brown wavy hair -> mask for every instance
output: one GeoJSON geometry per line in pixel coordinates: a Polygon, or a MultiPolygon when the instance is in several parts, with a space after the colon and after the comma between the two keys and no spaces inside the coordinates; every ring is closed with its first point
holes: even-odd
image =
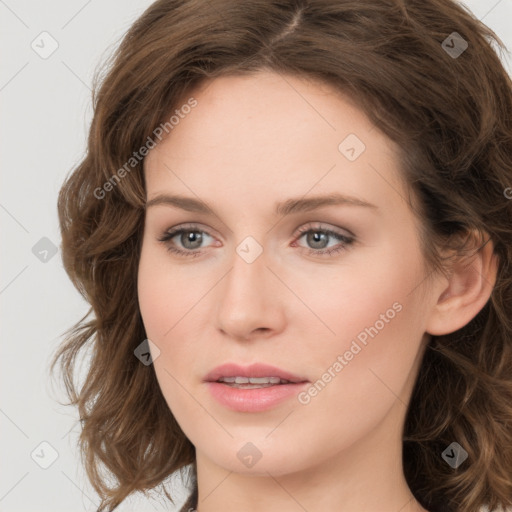
{"type": "Polygon", "coordinates": [[[346,94],[400,149],[400,172],[415,202],[414,212],[421,220],[421,245],[429,269],[445,271],[439,248],[449,246],[462,256],[475,233],[492,242],[499,262],[497,279],[488,302],[466,326],[448,335],[430,337],[408,408],[403,433],[403,468],[408,485],[418,501],[430,511],[473,512],[486,505],[491,511],[512,505],[512,200],[512,83],[500,59],[506,47],[497,35],[462,5],[450,0],[213,0],[157,0],[137,19],[105,65],[103,76],[95,75],[92,98],[94,111],[85,157],[68,175],[57,197],[64,268],[75,286],[91,306],[88,313],[71,328],[52,360],[51,373],[59,360],[70,404],[78,407],[82,429],[79,442],[88,477],[102,501],[98,512],[115,509],[131,492],[145,492],[160,486],[171,501],[164,480],[175,472],[190,469],[191,497],[182,509],[197,506],[197,479],[194,447],[179,427],[161,392],[152,365],[143,365],[134,355],[135,348],[146,338],[137,298],[137,275],[144,223],[146,198],[143,159],[125,165],[169,117],[196,84],[223,75],[242,75],[262,70],[319,80],[346,94]],[[468,461],[455,469],[442,460],[441,452],[455,440],[469,453],[468,461]],[[87,376],[80,388],[74,383],[78,353],[87,346],[92,351],[87,376]],[[455,45],[453,31],[467,41],[467,47],[459,56],[448,53],[455,45]],[[107,475],[115,477],[114,485],[108,486],[107,475]]]}

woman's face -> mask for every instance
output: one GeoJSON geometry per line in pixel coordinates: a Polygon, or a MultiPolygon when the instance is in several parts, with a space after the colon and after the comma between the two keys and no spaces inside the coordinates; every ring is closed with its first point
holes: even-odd
{"type": "Polygon", "coordinates": [[[139,304],[148,339],[153,343],[154,368],[165,399],[186,436],[195,444],[198,461],[239,473],[283,475],[341,459],[342,453],[372,453],[375,461],[398,450],[407,405],[426,341],[427,310],[433,299],[424,291],[426,273],[419,245],[417,222],[405,201],[392,142],[379,132],[357,108],[324,84],[263,72],[251,76],[218,78],[193,91],[197,105],[179,117],[169,136],[156,145],[144,160],[148,201],[166,195],[187,198],[179,204],[162,201],[148,206],[138,277],[139,304]],[[244,367],[258,363],[275,366],[308,382],[253,390],[205,382],[207,374],[226,362],[244,367]],[[358,202],[323,202],[326,196],[357,198],[358,202]],[[160,242],[167,233],[180,228],[189,230],[160,242]],[[213,213],[198,210],[196,202],[207,204],[213,213]]]}

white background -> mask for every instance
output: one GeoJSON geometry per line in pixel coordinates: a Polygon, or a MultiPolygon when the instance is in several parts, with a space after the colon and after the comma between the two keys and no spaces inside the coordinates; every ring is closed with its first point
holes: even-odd
{"type": "MultiPolygon", "coordinates": [[[[0,120],[1,174],[0,216],[2,227],[0,248],[2,260],[0,279],[1,321],[0,454],[0,512],[44,512],[95,511],[100,501],[85,478],[75,447],[78,431],[77,414],[74,408],[59,405],[56,400],[66,400],[62,390],[51,385],[48,375],[49,362],[65,330],[85,314],[88,308],[65,274],[59,252],[45,263],[36,258],[31,249],[45,236],[58,248],[60,244],[56,205],[58,191],[68,171],[78,163],[85,154],[86,136],[92,116],[90,83],[95,68],[108,56],[132,23],[151,4],[149,0],[69,1],[0,0],[0,33],[2,53],[0,72],[1,116],[0,120]],[[48,59],[42,59],[31,47],[32,42],[42,31],[47,31],[58,41],[59,47],[48,59]],[[58,452],[58,459],[47,469],[39,468],[30,455],[45,440],[58,452]]],[[[473,0],[465,2],[512,50],[512,0],[473,0]]],[[[125,511],[175,510],[170,504],[142,497],[128,499],[117,510],[125,511]]],[[[182,488],[176,496],[178,507],[185,500],[182,488]]],[[[511,57],[505,56],[504,66],[511,72],[511,57]]],[[[180,480],[172,479],[176,486],[180,490],[180,480]]],[[[43,447],[46,458],[51,450],[43,447]]]]}

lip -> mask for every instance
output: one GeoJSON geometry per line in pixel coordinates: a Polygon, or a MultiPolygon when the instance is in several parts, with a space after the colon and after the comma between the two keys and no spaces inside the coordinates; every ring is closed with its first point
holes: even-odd
{"type": "Polygon", "coordinates": [[[204,381],[207,385],[210,393],[220,404],[234,411],[241,412],[260,412],[274,407],[298,394],[309,383],[308,379],[298,376],[274,366],[260,363],[256,363],[248,366],[242,366],[232,363],[228,363],[217,367],[205,376],[204,381]],[[286,384],[280,384],[267,387],[248,389],[236,388],[217,381],[221,377],[237,377],[277,377],[291,381],[286,384]]]}
{"type": "Polygon", "coordinates": [[[204,382],[215,382],[222,377],[234,377],[238,376],[245,377],[278,377],[284,380],[288,380],[294,383],[310,382],[306,378],[295,375],[280,368],[270,365],[261,363],[257,363],[247,366],[242,366],[232,363],[226,363],[215,368],[204,377],[204,382]]]}

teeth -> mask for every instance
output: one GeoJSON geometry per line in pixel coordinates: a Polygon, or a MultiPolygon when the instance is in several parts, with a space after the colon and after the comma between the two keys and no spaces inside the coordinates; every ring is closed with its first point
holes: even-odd
{"type": "Polygon", "coordinates": [[[263,384],[249,384],[251,383],[243,384],[235,384],[237,383],[230,384],[226,383],[227,386],[236,388],[241,389],[259,389],[269,387],[274,387],[279,384],[269,384],[271,383],[263,384]]]}
{"type": "Polygon", "coordinates": [[[265,383],[277,384],[281,382],[281,379],[278,377],[263,377],[259,378],[249,378],[249,382],[252,384],[267,384],[265,383]]]}
{"type": "Polygon", "coordinates": [[[219,379],[219,381],[227,383],[246,384],[250,383],[251,384],[272,384],[287,383],[291,381],[283,379],[278,378],[280,377],[262,377],[258,378],[254,377],[246,378],[248,377],[240,377],[223,377],[219,379]]]}

